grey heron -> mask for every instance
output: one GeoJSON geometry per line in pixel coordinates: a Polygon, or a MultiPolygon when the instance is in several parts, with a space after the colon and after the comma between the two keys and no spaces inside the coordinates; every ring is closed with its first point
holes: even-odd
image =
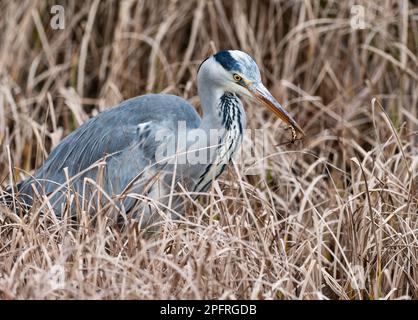
{"type": "Polygon", "coordinates": [[[287,112],[277,101],[262,83],[259,68],[251,56],[239,50],[224,50],[208,57],[199,66],[197,76],[197,85],[203,113],[202,119],[193,106],[180,97],[168,94],[148,94],[132,98],[96,115],[62,140],[52,151],[43,164],[33,175],[17,185],[17,195],[26,204],[31,204],[37,192],[48,195],[56,216],[60,216],[68,200],[68,189],[74,191],[79,197],[73,198],[74,206],[80,205],[85,197],[94,193],[94,188],[90,182],[100,180],[101,190],[111,197],[115,195],[125,195],[118,198],[124,213],[129,213],[141,221],[141,225],[147,225],[156,220],[153,207],[150,203],[150,199],[162,204],[173,206],[178,199],[173,199],[172,188],[179,182],[189,190],[197,194],[206,190],[214,180],[224,171],[226,164],[230,161],[240,145],[246,123],[246,115],[239,96],[254,98],[273,112],[292,129],[292,140],[299,134],[303,136],[303,131],[287,112]],[[210,153],[205,155],[205,161],[193,162],[187,157],[179,162],[179,145],[184,144],[186,152],[191,152],[192,144],[196,150],[212,149],[210,153]],[[215,142],[208,139],[212,130],[217,130],[221,132],[215,142]],[[207,136],[196,143],[187,137],[196,136],[207,136]],[[174,146],[175,152],[166,152],[170,146],[174,146]],[[175,154],[176,161],[166,161],[172,159],[175,154]]]}

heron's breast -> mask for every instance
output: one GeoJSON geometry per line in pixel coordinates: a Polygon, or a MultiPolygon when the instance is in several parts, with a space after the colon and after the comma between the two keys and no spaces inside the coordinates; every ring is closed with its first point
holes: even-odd
{"type": "Polygon", "coordinates": [[[241,144],[243,133],[243,129],[245,125],[245,115],[243,111],[241,103],[236,95],[227,92],[221,97],[218,109],[218,114],[221,120],[222,127],[217,144],[211,146],[212,151],[211,161],[204,168],[203,172],[200,176],[195,189],[197,191],[204,191],[209,184],[221,174],[225,171],[226,166],[232,159],[241,144]]]}

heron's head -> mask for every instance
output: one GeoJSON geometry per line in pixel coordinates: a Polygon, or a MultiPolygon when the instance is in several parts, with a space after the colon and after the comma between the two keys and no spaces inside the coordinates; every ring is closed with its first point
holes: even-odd
{"type": "Polygon", "coordinates": [[[214,83],[219,87],[226,91],[233,92],[251,98],[255,99],[274,113],[283,121],[288,125],[292,127],[301,134],[304,135],[303,131],[288,113],[262,83],[261,78],[260,71],[256,63],[252,57],[246,53],[239,50],[225,50],[217,53],[204,60],[199,68],[198,74],[204,75],[205,81],[210,81],[214,83]]]}

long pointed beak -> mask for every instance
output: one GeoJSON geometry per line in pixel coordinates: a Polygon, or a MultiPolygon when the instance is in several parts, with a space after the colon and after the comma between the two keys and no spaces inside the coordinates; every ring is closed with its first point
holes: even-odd
{"type": "MultiPolygon", "coordinates": [[[[281,105],[272,95],[265,86],[261,83],[253,83],[246,87],[249,90],[250,94],[271,110],[274,113],[283,121],[288,125],[293,128],[292,133],[295,130],[303,136],[305,135],[303,131],[300,127],[296,122],[281,105]]],[[[294,134],[294,140],[296,137],[294,134]]]]}

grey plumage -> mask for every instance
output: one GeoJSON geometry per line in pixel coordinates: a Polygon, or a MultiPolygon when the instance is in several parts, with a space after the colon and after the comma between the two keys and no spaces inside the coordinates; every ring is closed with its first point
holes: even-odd
{"type": "Polygon", "coordinates": [[[73,177],[70,184],[71,189],[78,195],[72,211],[79,202],[87,201],[96,190],[86,179],[99,180],[104,191],[110,196],[125,194],[119,200],[124,212],[131,213],[145,225],[155,220],[153,216],[155,212],[139,195],[146,195],[150,198],[165,205],[170,204],[181,214],[179,198],[173,197],[171,188],[179,182],[189,190],[197,192],[205,191],[213,180],[220,175],[239,147],[246,122],[244,109],[237,94],[256,97],[265,104],[268,99],[277,110],[276,114],[293,126],[297,125],[272,97],[261,83],[260,73],[256,64],[250,56],[240,51],[223,51],[206,59],[198,69],[198,90],[203,110],[202,120],[192,105],[180,97],[166,94],[150,94],[129,99],[94,117],[63,139],[33,176],[17,185],[18,195],[25,203],[31,205],[35,189],[48,195],[56,214],[60,215],[66,202],[67,178],[63,168],[67,168],[69,177],[73,177]],[[210,149],[204,162],[192,163],[187,157],[186,161],[177,161],[182,142],[189,154],[192,146],[198,150],[210,149]],[[161,151],[172,145],[176,146],[174,152],[166,155],[170,160],[177,153],[176,161],[161,161],[161,151]],[[210,132],[215,129],[220,132],[218,140],[214,143],[209,140],[210,132]],[[205,138],[195,142],[188,138],[198,133],[204,133],[205,138]]]}
{"type": "MultiPolygon", "coordinates": [[[[109,195],[120,194],[133,179],[147,167],[149,171],[145,177],[150,178],[154,173],[163,169],[164,165],[155,162],[155,157],[157,145],[155,135],[158,130],[171,131],[172,135],[177,135],[178,121],[184,121],[187,125],[187,129],[198,128],[201,120],[195,109],[182,98],[167,94],[149,94],[127,100],[116,106],[99,114],[82,125],[76,130],[70,134],[54,149],[41,167],[29,178],[18,185],[19,194],[25,203],[31,203],[33,195],[31,183],[47,195],[54,192],[58,186],[65,184],[64,168],[68,168],[69,178],[86,171],[72,182],[72,189],[81,195],[83,189],[84,179],[89,178],[95,180],[99,169],[95,167],[87,169],[102,159],[106,160],[104,189],[109,195]]],[[[61,206],[65,199],[66,188],[62,188],[51,200],[58,216],[61,212],[61,206]]],[[[127,212],[134,204],[125,204],[127,212]]],[[[142,191],[138,187],[137,192],[142,191]]]]}

